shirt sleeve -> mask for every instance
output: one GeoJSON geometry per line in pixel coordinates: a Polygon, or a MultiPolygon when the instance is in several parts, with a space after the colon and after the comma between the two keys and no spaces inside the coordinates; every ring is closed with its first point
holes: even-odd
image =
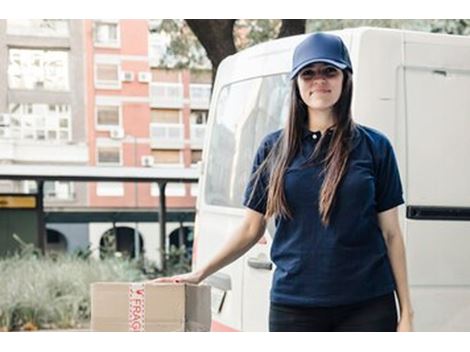
{"type": "Polygon", "coordinates": [[[250,176],[244,192],[243,205],[262,214],[266,214],[267,198],[269,178],[267,171],[262,172],[255,175],[256,170],[257,171],[269,152],[269,144],[267,140],[269,138],[264,138],[257,150],[252,166],[250,176]]]}
{"type": "Polygon", "coordinates": [[[404,203],[403,191],[398,166],[394,151],[392,146],[388,139],[385,139],[379,160],[378,167],[378,171],[376,183],[376,198],[377,212],[382,212],[404,203]]]}

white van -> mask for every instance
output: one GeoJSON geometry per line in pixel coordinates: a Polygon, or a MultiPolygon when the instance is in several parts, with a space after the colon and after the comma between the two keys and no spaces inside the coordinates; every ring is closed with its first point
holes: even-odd
{"type": "MultiPolygon", "coordinates": [[[[406,204],[399,207],[401,224],[405,237],[410,287],[417,331],[470,331],[470,37],[373,28],[357,28],[333,32],[342,38],[349,49],[354,69],[353,117],[355,121],[382,131],[392,142],[398,159],[406,204]]],[[[270,132],[283,127],[288,111],[289,72],[294,48],[306,36],[302,35],[263,43],[226,58],[220,66],[215,82],[203,155],[195,228],[194,267],[198,268],[213,257],[243,218],[242,196],[249,176],[254,154],[262,138],[270,132]]],[[[272,220],[263,239],[241,258],[205,280],[213,286],[213,330],[268,331],[269,293],[273,269],[269,254],[273,233],[272,220]]]]}

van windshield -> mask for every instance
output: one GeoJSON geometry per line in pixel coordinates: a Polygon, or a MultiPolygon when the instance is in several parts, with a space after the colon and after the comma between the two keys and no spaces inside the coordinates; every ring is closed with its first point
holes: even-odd
{"type": "Polygon", "coordinates": [[[284,122],[287,118],[288,110],[290,82],[286,74],[251,79],[227,85],[221,90],[217,101],[210,142],[207,163],[208,167],[205,186],[204,197],[206,204],[241,208],[244,190],[249,178],[254,155],[262,139],[269,133],[283,127],[284,122]]]}

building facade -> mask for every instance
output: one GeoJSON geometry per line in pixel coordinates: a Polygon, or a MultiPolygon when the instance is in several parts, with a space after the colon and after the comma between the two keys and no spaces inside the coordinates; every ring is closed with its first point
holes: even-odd
{"type": "MultiPolygon", "coordinates": [[[[76,164],[119,168],[130,166],[163,168],[168,167],[188,168],[196,167],[201,155],[211,87],[211,70],[165,69],[160,67],[158,57],[162,50],[155,50],[155,41],[149,31],[148,20],[108,20],[9,20],[0,22],[0,55],[2,62],[0,73],[8,84],[0,86],[0,127],[0,163],[76,164]]],[[[96,213],[102,214],[100,222],[92,221],[85,215],[81,223],[56,220],[47,224],[48,232],[48,247],[70,251],[90,245],[95,256],[99,257],[101,247],[111,240],[114,249],[132,257],[143,254],[148,259],[159,262],[159,224],[148,220],[148,214],[157,212],[159,192],[157,184],[99,182],[89,183],[67,182],[46,182],[44,187],[46,211],[96,213]]],[[[168,212],[194,213],[197,184],[170,184],[166,188],[168,212]]],[[[167,224],[168,244],[189,243],[193,224],[182,218],[167,224]]],[[[35,181],[0,182],[1,192],[35,192],[35,181]]]]}
{"type": "MultiPolygon", "coordinates": [[[[0,20],[0,75],[3,83],[0,87],[0,164],[46,164],[52,167],[59,164],[80,165],[88,165],[87,131],[86,127],[84,74],[85,70],[83,39],[83,22],[74,20],[0,20]]],[[[70,182],[47,182],[44,186],[45,205],[50,208],[65,208],[86,207],[87,201],[86,184],[74,184],[70,182]]],[[[84,224],[71,224],[68,231],[60,236],[51,234],[49,244],[50,248],[64,248],[69,242],[69,250],[82,247],[88,243],[88,226],[84,224]]],[[[28,193],[37,191],[35,181],[24,181],[0,181],[0,193],[28,193]]]]}

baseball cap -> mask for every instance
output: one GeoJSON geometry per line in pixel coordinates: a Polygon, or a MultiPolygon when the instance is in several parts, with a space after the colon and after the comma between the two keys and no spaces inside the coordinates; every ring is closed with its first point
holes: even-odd
{"type": "Polygon", "coordinates": [[[329,33],[317,32],[305,38],[302,42],[298,44],[294,51],[292,69],[290,75],[290,79],[292,79],[298,74],[301,69],[310,64],[318,62],[322,62],[330,64],[342,70],[348,69],[352,74],[352,66],[348,51],[345,45],[340,37],[329,33]]]}

